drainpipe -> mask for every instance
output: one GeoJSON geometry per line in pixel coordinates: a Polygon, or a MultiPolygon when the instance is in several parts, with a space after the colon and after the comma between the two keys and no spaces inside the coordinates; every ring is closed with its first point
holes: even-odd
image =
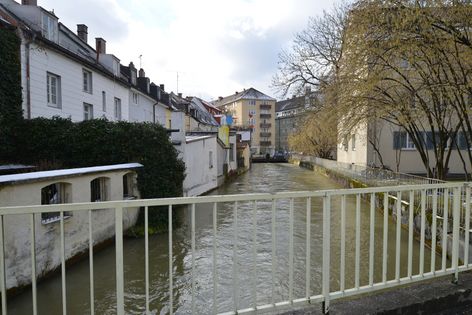
{"type": "Polygon", "coordinates": [[[156,113],[155,106],[159,103],[157,102],[152,105],[153,111],[153,123],[156,123],[156,119],[155,114],[156,113]]]}
{"type": "Polygon", "coordinates": [[[31,119],[31,106],[30,85],[30,40],[27,40],[25,44],[25,48],[26,68],[26,115],[27,119],[31,119]]]}

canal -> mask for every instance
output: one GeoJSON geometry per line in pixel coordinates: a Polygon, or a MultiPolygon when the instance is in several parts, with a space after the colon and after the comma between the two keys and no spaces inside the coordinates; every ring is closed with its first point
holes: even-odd
{"type": "MultiPolygon", "coordinates": [[[[232,204],[219,204],[217,220],[217,290],[218,312],[234,310],[234,296],[240,309],[252,306],[256,298],[259,305],[271,302],[272,286],[272,243],[270,202],[259,202],[258,206],[256,231],[257,239],[257,271],[254,275],[253,262],[253,203],[241,203],[238,210],[237,253],[237,264],[234,266],[234,216],[232,204]],[[238,271],[236,280],[233,273],[234,267],[238,271]],[[256,297],[252,285],[256,283],[256,297]]],[[[210,194],[239,194],[341,188],[337,183],[319,174],[288,164],[254,164],[251,170],[210,194]]],[[[213,291],[213,222],[211,205],[204,204],[196,207],[196,280],[197,294],[195,303],[198,314],[207,314],[212,311],[213,291]]],[[[191,301],[192,265],[190,223],[190,211],[182,208],[178,214],[182,225],[173,232],[174,312],[179,313],[190,313],[191,301]]],[[[143,314],[145,309],[144,239],[124,239],[125,305],[127,314],[143,314]]],[[[149,243],[150,269],[150,304],[154,314],[167,314],[169,297],[168,280],[168,234],[150,236],[149,243]]],[[[115,249],[111,246],[94,254],[95,314],[115,314],[115,249]]],[[[276,221],[275,300],[288,300],[289,238],[289,200],[282,200],[277,203],[276,221]]],[[[89,298],[89,263],[86,259],[66,269],[68,314],[88,314],[90,309],[89,298]]],[[[295,199],[294,235],[294,298],[303,297],[305,293],[306,201],[295,199]]],[[[311,214],[311,295],[321,294],[322,209],[320,200],[313,200],[311,214]]],[[[61,278],[59,274],[41,282],[38,286],[38,314],[62,314],[61,293],[61,278]]],[[[331,287],[339,289],[340,225],[340,200],[335,197],[332,201],[331,232],[331,287]]],[[[354,286],[355,229],[355,199],[348,198],[346,217],[346,288],[354,286]]],[[[362,200],[361,219],[361,248],[360,285],[368,284],[369,230],[369,205],[362,200]]],[[[382,268],[383,214],[375,212],[375,248],[374,281],[381,281],[382,268]]],[[[8,314],[31,314],[31,290],[8,300],[8,314]]],[[[395,224],[390,220],[388,236],[388,279],[393,279],[395,272],[395,224]]],[[[401,275],[406,276],[408,239],[407,231],[402,230],[401,241],[401,275]]],[[[413,272],[418,272],[419,256],[419,243],[415,242],[413,252],[413,272]]],[[[425,272],[430,270],[429,250],[425,250],[425,272]]]]}

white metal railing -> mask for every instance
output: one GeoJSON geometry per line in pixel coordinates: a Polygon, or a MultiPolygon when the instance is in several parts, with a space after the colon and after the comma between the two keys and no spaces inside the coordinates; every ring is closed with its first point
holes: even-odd
{"type": "Polygon", "coordinates": [[[145,308],[147,315],[150,311],[150,302],[148,217],[149,211],[158,211],[148,207],[163,206],[167,208],[169,223],[168,241],[169,267],[168,288],[169,292],[168,307],[170,315],[174,312],[174,297],[172,212],[177,205],[187,205],[190,212],[191,258],[191,311],[196,314],[195,298],[197,293],[195,249],[196,239],[196,205],[209,204],[212,208],[212,253],[213,257],[212,278],[212,305],[208,313],[240,314],[274,310],[317,302],[322,302],[324,312],[328,312],[331,300],[347,297],[444,275],[451,274],[457,279],[459,272],[472,269],[472,265],[469,261],[469,246],[460,247],[460,243],[469,244],[471,187],[469,183],[442,183],[436,184],[297,192],[293,192],[175,198],[118,201],[39,206],[0,207],[0,282],[2,314],[7,314],[5,247],[13,245],[5,243],[4,221],[8,216],[28,215],[31,234],[32,298],[33,314],[37,314],[37,298],[35,220],[39,218],[41,213],[60,211],[60,244],[62,288],[62,312],[66,315],[66,267],[64,233],[64,212],[88,212],[89,243],[90,289],[90,313],[94,315],[94,272],[92,228],[93,212],[102,209],[115,209],[116,279],[116,314],[125,314],[125,286],[123,262],[123,210],[129,208],[144,207],[145,219],[145,308]],[[241,214],[252,216],[252,235],[243,235],[253,240],[247,246],[252,245],[252,266],[245,271],[252,273],[252,292],[253,302],[245,308],[240,307],[238,290],[234,290],[232,295],[224,298],[233,300],[234,309],[221,309],[217,302],[219,279],[217,267],[218,249],[216,239],[219,229],[217,217],[220,204],[230,204],[233,210],[233,251],[232,264],[233,286],[238,289],[241,272],[238,268],[238,238],[242,238],[239,218],[241,214]],[[277,246],[276,229],[282,228],[276,224],[276,213],[286,211],[289,217],[288,232],[288,271],[288,299],[276,300],[276,250],[277,246]],[[304,293],[294,292],[294,256],[301,247],[294,247],[295,202],[303,202],[306,214],[303,226],[306,244],[305,250],[304,293]],[[271,266],[257,265],[258,243],[256,229],[259,204],[270,202],[269,219],[271,238],[271,266]],[[347,225],[354,224],[354,280],[351,286],[347,280],[347,225]],[[446,217],[449,209],[451,213],[452,229],[447,228],[448,219],[441,223],[438,219],[438,190],[452,191],[452,198],[445,198],[442,206],[446,217]],[[268,296],[258,297],[257,276],[259,272],[271,273],[271,289],[268,296]],[[368,222],[368,255],[361,258],[361,210],[367,206],[367,219],[362,217],[362,222],[368,222]],[[312,268],[314,245],[318,240],[323,244],[316,254],[321,256],[321,283],[316,283],[312,268]],[[416,228],[419,235],[419,270],[415,273],[413,266],[414,232],[416,228]],[[383,210],[382,237],[375,235],[375,214],[377,209],[383,210]],[[313,239],[313,219],[322,224],[322,239],[313,239]],[[387,276],[389,250],[394,251],[394,276],[387,276]],[[395,235],[395,248],[388,248],[389,223],[394,225],[395,235]],[[402,224],[408,231],[407,245],[401,246],[402,224]],[[401,254],[407,250],[407,268],[401,272],[401,254]],[[312,216],[315,202],[322,205],[321,216],[312,216]],[[374,241],[382,238],[380,253],[374,253],[374,241]],[[447,262],[448,240],[452,242],[450,267],[447,262]],[[369,280],[364,283],[360,278],[365,265],[369,280]],[[339,259],[334,259],[332,248],[339,245],[339,259]],[[426,207],[427,191],[431,193],[432,207],[426,207]],[[380,278],[373,275],[376,263],[381,268],[380,278]],[[439,244],[442,248],[441,261],[435,262],[439,244]],[[239,204],[251,202],[252,208],[240,209],[239,204]],[[430,270],[426,270],[426,254],[430,255],[430,270]],[[420,227],[414,227],[415,216],[420,216],[420,227]],[[277,207],[282,199],[286,201],[287,208],[277,207]],[[402,201],[408,201],[408,209],[402,210],[402,201]],[[426,235],[427,224],[431,225],[431,235],[426,235]],[[426,247],[426,238],[431,238],[431,248],[426,247]],[[389,211],[393,211],[394,223],[389,220],[389,211]],[[333,261],[339,261],[339,270],[333,267],[333,261]],[[340,284],[333,285],[335,272],[340,284]],[[262,297],[270,303],[258,304],[262,297]],[[419,203],[414,200],[418,191],[420,196],[419,203]],[[332,241],[340,236],[338,245],[332,241]],[[356,219],[351,222],[346,215],[356,219]],[[419,209],[415,210],[415,204],[419,204],[419,209]]]}
{"type": "Polygon", "coordinates": [[[407,184],[411,185],[416,184],[430,184],[443,183],[446,181],[431,178],[387,170],[388,169],[375,168],[367,166],[330,160],[312,156],[296,154],[292,154],[292,157],[302,161],[308,161],[322,167],[363,182],[369,186],[387,186],[392,185],[394,186],[407,184]]]}

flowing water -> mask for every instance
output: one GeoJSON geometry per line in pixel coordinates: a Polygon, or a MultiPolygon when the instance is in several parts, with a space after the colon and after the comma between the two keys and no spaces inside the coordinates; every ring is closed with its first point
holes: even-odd
{"type": "MultiPolygon", "coordinates": [[[[288,300],[289,293],[289,200],[281,200],[277,202],[276,229],[275,285],[272,290],[272,253],[271,202],[262,201],[257,203],[258,208],[255,226],[253,219],[253,202],[239,203],[237,215],[238,228],[235,248],[234,211],[233,204],[218,204],[217,229],[216,299],[218,312],[234,310],[236,301],[238,309],[271,302],[272,295],[278,301],[288,300]],[[256,234],[256,264],[254,264],[254,230],[256,234]]],[[[255,164],[251,170],[211,194],[239,194],[341,188],[337,183],[319,174],[287,164],[255,164]]],[[[213,229],[212,204],[196,205],[195,307],[198,314],[210,314],[213,309],[213,229]]],[[[182,225],[173,231],[173,287],[174,313],[191,313],[192,258],[191,249],[190,212],[188,208],[177,210],[182,225]]],[[[125,304],[126,314],[144,314],[145,308],[144,239],[124,239],[125,304]]],[[[150,277],[150,306],[153,314],[167,314],[169,310],[169,280],[168,233],[149,237],[150,277]]],[[[95,314],[115,314],[115,249],[111,246],[94,254],[94,274],[95,314]]],[[[305,297],[306,251],[306,199],[294,199],[294,278],[293,298],[305,297]]],[[[67,268],[67,314],[90,314],[89,264],[87,259],[67,268]]],[[[322,200],[313,198],[311,210],[311,271],[310,291],[313,296],[321,293],[322,237],[322,200]]],[[[60,274],[41,282],[38,286],[38,314],[62,314],[61,293],[61,279],[60,274]]],[[[340,251],[340,199],[333,197],[331,221],[331,290],[339,290],[340,251]]],[[[355,198],[348,197],[347,201],[346,222],[346,288],[354,287],[355,253],[355,198]]],[[[368,202],[362,201],[361,210],[360,286],[368,284],[370,211],[368,202]]],[[[383,214],[375,212],[375,246],[374,281],[382,281],[383,214]]],[[[9,314],[31,314],[31,291],[27,291],[7,301],[9,314]]],[[[388,247],[388,279],[393,279],[395,272],[395,223],[389,220],[388,247]]],[[[401,230],[401,275],[405,276],[407,271],[408,231],[401,230]]],[[[415,241],[413,251],[413,273],[418,272],[419,256],[419,243],[415,241]]],[[[430,251],[426,249],[424,271],[430,271],[430,251]]]]}

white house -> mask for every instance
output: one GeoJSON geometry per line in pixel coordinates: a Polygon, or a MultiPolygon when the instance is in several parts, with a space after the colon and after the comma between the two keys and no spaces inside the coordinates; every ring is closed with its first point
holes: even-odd
{"type": "MultiPolygon", "coordinates": [[[[143,165],[136,163],[36,172],[0,176],[0,207],[54,204],[120,200],[140,197],[136,184],[136,170],[143,165]]],[[[12,288],[28,285],[31,281],[31,237],[30,214],[22,215],[7,215],[3,217],[6,275],[7,288],[12,288]]],[[[60,246],[60,215],[56,212],[38,214],[34,215],[34,223],[37,277],[41,277],[58,267],[61,263],[60,246]]],[[[88,250],[89,241],[88,216],[88,211],[64,212],[65,252],[65,258],[70,259],[88,250]]],[[[115,232],[114,209],[92,210],[92,226],[93,244],[96,245],[114,236],[115,232]]],[[[139,209],[135,208],[128,208],[123,211],[123,228],[127,229],[136,223],[139,209]]]]}
{"type": "Polygon", "coordinates": [[[118,57],[106,52],[106,41],[102,38],[96,38],[94,48],[88,44],[88,27],[79,23],[76,34],[60,22],[55,14],[37,5],[37,0],[22,0],[21,4],[11,0],[0,0],[0,16],[16,26],[21,40],[21,77],[24,117],[29,118],[58,116],[78,121],[96,118],[104,118],[114,121],[140,121],[155,122],[167,127],[170,122],[170,112],[160,99],[161,91],[151,89],[148,78],[143,75],[136,79],[136,73],[123,72],[123,68],[118,57]]]}

